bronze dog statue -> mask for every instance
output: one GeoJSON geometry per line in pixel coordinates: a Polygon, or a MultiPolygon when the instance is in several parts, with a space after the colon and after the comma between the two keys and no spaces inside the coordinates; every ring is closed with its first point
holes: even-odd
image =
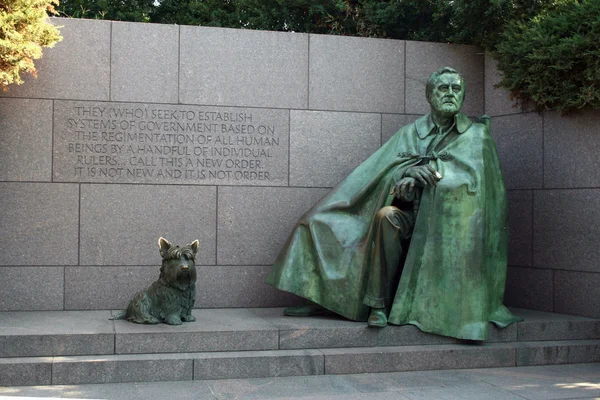
{"type": "Polygon", "coordinates": [[[156,324],[163,322],[172,325],[179,325],[183,322],[192,322],[196,320],[191,313],[195,300],[195,284],[196,278],[195,257],[199,244],[198,239],[184,247],[174,246],[161,236],[158,241],[162,263],[158,280],[153,283],[145,290],[141,291],[134,296],[125,310],[118,313],[110,319],[118,320],[122,319],[141,324],[156,324]]]}

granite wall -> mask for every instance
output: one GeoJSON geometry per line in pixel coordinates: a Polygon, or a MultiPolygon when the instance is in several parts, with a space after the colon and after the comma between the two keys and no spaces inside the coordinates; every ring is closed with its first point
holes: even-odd
{"type": "Polygon", "coordinates": [[[513,109],[504,94],[492,89],[496,78],[493,62],[472,46],[288,33],[54,18],[65,39],[38,61],[39,76],[0,95],[0,221],[2,226],[0,272],[0,310],[72,310],[122,308],[133,293],[157,278],[160,260],[156,242],[159,235],[179,244],[200,240],[197,307],[263,307],[296,304],[299,300],[262,283],[296,219],[402,126],[428,111],[423,89],[428,75],[442,65],[453,66],[464,74],[469,89],[463,110],[471,116],[491,114],[510,194],[511,240],[507,304],[544,310],[600,317],[599,296],[592,296],[600,281],[599,254],[593,242],[600,221],[597,164],[593,153],[600,145],[593,128],[599,117],[593,113],[569,120],[553,114],[540,115],[513,109]]]}
{"type": "Polygon", "coordinates": [[[498,80],[495,60],[485,57],[485,110],[493,119],[493,132],[502,161],[510,208],[510,232],[509,271],[505,298],[507,304],[532,309],[600,318],[600,252],[598,244],[600,233],[600,164],[597,159],[600,149],[600,112],[583,112],[564,117],[555,112],[535,113],[525,107],[515,108],[505,92],[494,87],[498,80]]]}

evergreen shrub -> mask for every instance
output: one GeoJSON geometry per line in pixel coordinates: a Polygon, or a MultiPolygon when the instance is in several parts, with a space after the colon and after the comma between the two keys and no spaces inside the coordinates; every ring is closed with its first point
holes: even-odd
{"type": "Polygon", "coordinates": [[[532,100],[539,110],[557,110],[564,114],[577,109],[600,109],[600,0],[566,0],[525,22],[513,22],[508,24],[494,54],[498,60],[498,67],[504,73],[499,86],[510,90],[514,99],[523,102],[532,100]]]}
{"type": "Polygon", "coordinates": [[[53,5],[59,4],[57,0],[1,0],[0,5],[0,86],[5,92],[9,84],[23,84],[20,73],[24,71],[36,76],[34,60],[42,57],[42,47],[53,47],[55,43],[61,40],[58,29],[47,21],[48,17],[47,12],[55,13],[53,5]]]}

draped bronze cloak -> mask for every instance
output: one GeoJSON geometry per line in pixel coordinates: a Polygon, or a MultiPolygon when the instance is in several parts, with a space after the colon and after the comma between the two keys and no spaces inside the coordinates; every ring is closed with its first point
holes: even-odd
{"type": "Polygon", "coordinates": [[[267,280],[267,284],[305,298],[351,320],[365,321],[371,309],[363,303],[373,250],[375,216],[379,209],[392,203],[394,199],[391,190],[407,169],[429,156],[429,162],[443,177],[436,187],[427,187],[422,190],[420,203],[411,240],[389,319],[392,324],[414,324],[424,331],[463,339],[486,340],[488,321],[502,327],[518,320],[503,305],[507,260],[507,204],[505,190],[496,149],[489,131],[489,119],[482,119],[483,123],[473,123],[463,114],[456,114],[455,121],[458,136],[438,152],[425,153],[434,136],[434,125],[429,114],[403,127],[385,144],[359,166],[299,220],[278,257],[267,280]]]}

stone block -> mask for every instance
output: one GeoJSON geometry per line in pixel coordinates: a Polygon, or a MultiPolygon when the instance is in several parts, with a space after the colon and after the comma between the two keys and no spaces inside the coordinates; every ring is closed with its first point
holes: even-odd
{"type": "Polygon", "coordinates": [[[317,316],[309,318],[292,318],[283,315],[283,309],[279,308],[253,310],[256,314],[269,323],[279,329],[279,349],[306,349],[350,347],[369,347],[377,345],[377,330],[367,327],[366,323],[347,320],[333,314],[321,317],[317,316]]]}
{"type": "Polygon", "coordinates": [[[23,76],[24,84],[19,86],[12,85],[7,92],[0,93],[1,96],[37,98],[74,99],[99,100],[104,101],[109,100],[110,74],[110,44],[111,22],[98,20],[63,18],[53,18],[49,21],[59,28],[63,40],[53,48],[44,48],[43,58],[34,61],[37,71],[37,79],[27,74],[23,76]]]}
{"type": "Polygon", "coordinates": [[[51,397],[52,399],[69,397],[80,399],[122,399],[131,400],[154,399],[199,400],[213,400],[215,399],[207,382],[189,380],[185,381],[139,382],[127,384],[102,384],[80,385],[75,386],[65,385],[26,387],[20,388],[19,396],[28,397],[19,400],[41,400],[42,397],[51,397]]]}
{"type": "Polygon", "coordinates": [[[307,108],[308,94],[308,38],[307,34],[186,26],[180,26],[180,102],[190,104],[200,104],[287,108],[307,108]]]}
{"type": "Polygon", "coordinates": [[[545,112],[544,117],[544,188],[562,188],[595,187],[600,186],[600,164],[597,159],[600,146],[600,137],[596,129],[600,124],[600,113],[596,111],[588,111],[562,117],[556,112],[545,112]]]}
{"type": "Polygon", "coordinates": [[[78,263],[78,217],[79,195],[78,185],[72,184],[28,183],[0,183],[0,224],[4,233],[0,238],[0,249],[4,255],[0,261],[0,265],[8,265],[12,266],[23,265],[73,265],[78,263]]]}
{"type": "Polygon", "coordinates": [[[161,265],[161,260],[158,250],[158,238],[162,236],[174,244],[183,246],[199,239],[199,249],[195,260],[197,265],[215,264],[216,200],[216,187],[186,186],[102,185],[81,185],[81,265],[161,265]]]}
{"type": "Polygon", "coordinates": [[[415,325],[405,325],[399,326],[389,325],[384,329],[379,330],[377,338],[377,346],[403,346],[426,345],[451,344],[458,343],[455,339],[447,337],[424,332],[420,331],[415,325]]]}
{"type": "MultiPolygon", "coordinates": [[[[410,371],[412,372],[369,374],[363,374],[332,376],[333,377],[342,378],[346,382],[361,392],[370,394],[381,393],[396,394],[400,392],[439,388],[440,389],[448,389],[451,387],[460,387],[464,385],[474,386],[479,382],[463,372],[451,371],[410,371]]],[[[446,400],[445,396],[438,396],[431,399],[442,398],[446,400]]]]}
{"type": "Polygon", "coordinates": [[[484,113],[484,57],[481,49],[475,46],[406,41],[406,101],[405,114],[424,114],[431,111],[426,99],[425,90],[427,80],[431,74],[441,67],[448,66],[454,68],[464,77],[466,84],[466,94],[462,112],[470,116],[478,116],[484,113]]]}
{"type": "Polygon", "coordinates": [[[194,355],[194,380],[217,379],[254,378],[271,377],[320,375],[324,373],[323,355],[318,350],[277,350],[279,351],[243,352],[202,353],[194,355]]]}
{"type": "Polygon", "coordinates": [[[490,343],[513,342],[517,340],[518,334],[517,324],[512,324],[507,327],[503,328],[499,328],[493,324],[489,324],[489,334],[488,338],[486,342],[490,343]]]}
{"type": "MultiPolygon", "coordinates": [[[[365,393],[358,390],[349,380],[347,376],[315,375],[308,377],[281,377],[276,379],[270,378],[224,380],[211,380],[205,381],[209,386],[213,395],[221,399],[269,399],[290,400],[295,397],[305,400],[358,400],[365,397],[365,393]]],[[[375,400],[384,400],[379,397],[375,397],[369,392],[369,398],[375,400]]],[[[395,396],[392,400],[406,400],[395,396]]],[[[393,394],[397,396],[397,392],[393,394]]]]}
{"type": "Polygon", "coordinates": [[[121,22],[114,21],[112,25],[111,74],[111,101],[127,101],[169,103],[178,103],[179,35],[179,26],[175,25],[121,22]]]}
{"type": "Polygon", "coordinates": [[[4,358],[0,360],[0,386],[19,386],[48,385],[52,384],[52,366],[51,362],[52,358],[4,358]]]}
{"type": "Polygon", "coordinates": [[[154,266],[87,266],[65,267],[65,310],[91,310],[124,309],[136,293],[146,288],[159,277],[159,265],[154,266]]]}
{"type": "Polygon", "coordinates": [[[485,344],[480,346],[464,345],[451,345],[442,344],[435,346],[408,346],[346,349],[322,349],[321,351],[325,356],[325,374],[347,374],[393,372],[421,370],[500,367],[514,366],[515,360],[515,352],[510,350],[510,345],[504,344],[485,344]]]}
{"type": "Polygon", "coordinates": [[[292,110],[290,118],[290,186],[319,187],[334,187],[361,163],[379,148],[381,144],[381,118],[378,114],[307,111],[298,111],[292,110]]]}
{"type": "Polygon", "coordinates": [[[542,268],[596,272],[600,272],[600,254],[597,250],[597,238],[600,234],[600,189],[581,189],[579,190],[547,190],[535,192],[534,199],[534,235],[533,244],[534,266],[542,268]]]}
{"type": "Polygon", "coordinates": [[[273,266],[207,266],[198,268],[198,279],[196,283],[196,308],[225,308],[248,307],[275,307],[302,305],[305,301],[299,297],[287,292],[276,289],[266,284],[265,279],[273,266]]]}
{"type": "Polygon", "coordinates": [[[533,196],[532,191],[507,191],[508,202],[509,224],[508,264],[512,266],[532,266],[533,238],[533,196]]]}
{"type": "Polygon", "coordinates": [[[218,211],[217,260],[218,265],[269,265],[273,263],[298,219],[329,191],[325,189],[291,188],[284,188],[220,187],[218,195],[219,207],[218,211]]]}
{"type": "Polygon", "coordinates": [[[211,107],[157,104],[56,101],[54,116],[54,155],[53,174],[55,181],[76,182],[184,184],[210,185],[215,184],[265,186],[288,186],[289,128],[289,110],[211,107]]]}
{"type": "Polygon", "coordinates": [[[518,324],[518,335],[519,341],[536,341],[579,340],[600,339],[600,320],[593,319],[575,316],[520,309],[514,311],[516,315],[523,317],[524,321],[518,324]]]}
{"type": "Polygon", "coordinates": [[[542,188],[544,171],[543,156],[543,128],[542,117],[535,113],[522,114],[492,118],[491,132],[496,144],[501,163],[502,171],[507,189],[531,189],[542,188]]]}
{"type": "Polygon", "coordinates": [[[382,144],[386,142],[402,127],[411,123],[413,123],[422,115],[412,115],[390,114],[382,114],[382,144]]]}
{"type": "Polygon", "coordinates": [[[555,272],[555,312],[577,315],[594,318],[600,318],[600,297],[597,293],[600,286],[600,273],[590,273],[575,271],[561,271],[559,270],[555,272]]]}
{"type": "Polygon", "coordinates": [[[553,281],[553,271],[548,269],[544,269],[520,267],[508,267],[504,303],[509,306],[544,311],[553,311],[553,306],[554,302],[553,295],[554,286],[553,281]]]}
{"type": "Polygon", "coordinates": [[[109,319],[110,315],[109,311],[80,312],[76,311],[67,312],[60,311],[46,312],[6,312],[0,314],[0,335],[5,339],[1,357],[30,357],[72,355],[114,354],[114,337],[113,324],[109,319]]]}
{"type": "MultiPolygon", "coordinates": [[[[403,346],[426,345],[451,344],[459,344],[463,342],[457,339],[428,333],[420,331],[416,326],[410,325],[396,326],[390,325],[384,329],[379,330],[377,338],[377,346],[403,346]]],[[[488,338],[485,343],[506,342],[516,341],[517,337],[517,329],[515,324],[509,326],[503,329],[499,329],[494,324],[489,324],[488,338]]]]}
{"type": "Polygon", "coordinates": [[[466,387],[453,387],[431,388],[411,390],[408,394],[410,400],[444,399],[445,400],[479,400],[483,399],[488,400],[523,400],[524,397],[513,393],[507,390],[496,388],[486,383],[482,382],[477,384],[470,385],[466,387]]]}
{"type": "MultiPolygon", "coordinates": [[[[595,386],[582,382],[592,382],[587,379],[597,376],[597,369],[596,364],[575,364],[573,365],[547,366],[539,366],[521,367],[517,369],[495,369],[466,372],[493,386],[506,390],[517,395],[522,399],[539,400],[563,399],[567,398],[583,400],[592,400],[600,394],[600,389],[595,386]],[[586,377],[584,371],[588,371],[593,376],[586,377]],[[573,368],[577,368],[577,373],[573,368]]],[[[487,400],[486,396],[482,397],[487,400]]]]}
{"type": "Polygon", "coordinates": [[[404,113],[404,55],[405,41],[328,35],[310,35],[309,108],[319,110],[358,111],[371,112],[404,113]]]}
{"type": "Polygon", "coordinates": [[[48,100],[20,99],[0,99],[0,181],[50,181],[52,165],[52,101],[48,100]]]}
{"type": "Polygon", "coordinates": [[[184,381],[193,379],[193,361],[189,355],[181,354],[152,354],[154,355],[110,356],[95,357],[85,356],[63,357],[55,357],[52,366],[52,385],[72,385],[100,383],[144,382],[159,381],[184,381]]]}
{"type": "Polygon", "coordinates": [[[12,267],[6,266],[0,268],[0,282],[6,282],[0,286],[0,311],[21,311],[44,310],[62,310],[64,305],[64,267],[31,267],[27,266],[12,267]]]}
{"type": "Polygon", "coordinates": [[[118,320],[114,322],[116,336],[115,343],[115,354],[150,353],[176,353],[224,351],[271,350],[278,348],[278,332],[277,328],[257,317],[250,311],[246,309],[222,309],[210,310],[194,310],[193,314],[196,318],[195,322],[185,323],[180,326],[171,326],[166,324],[148,325],[132,323],[124,320],[118,320]]]}
{"type": "Polygon", "coordinates": [[[510,93],[508,90],[501,88],[496,88],[495,85],[499,83],[501,79],[501,74],[497,67],[498,63],[490,54],[485,54],[485,113],[491,116],[507,115],[519,113],[523,110],[521,106],[515,105],[515,101],[510,99],[510,93]]]}
{"type": "Polygon", "coordinates": [[[527,366],[557,364],[588,363],[600,361],[600,341],[596,340],[575,340],[571,341],[524,342],[516,344],[516,366],[527,366]]]}

